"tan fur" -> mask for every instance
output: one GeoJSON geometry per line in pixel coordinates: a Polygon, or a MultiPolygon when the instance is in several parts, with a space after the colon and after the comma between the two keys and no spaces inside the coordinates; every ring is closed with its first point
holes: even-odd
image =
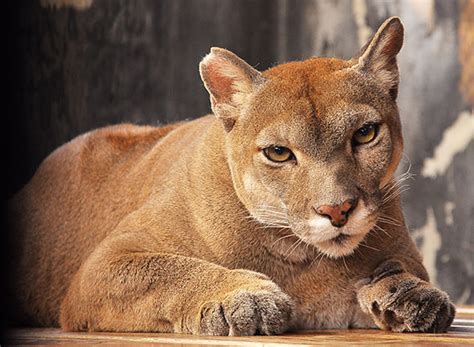
{"type": "Polygon", "coordinates": [[[333,58],[318,58],[284,64],[260,73],[228,51],[214,48],[201,64],[201,75],[210,94],[214,115],[161,128],[124,125],[100,129],[81,136],[59,148],[44,161],[29,184],[11,200],[10,209],[18,256],[12,259],[16,280],[13,285],[21,321],[45,326],[61,324],[65,330],[164,331],[219,335],[275,334],[290,329],[364,327],[373,326],[400,331],[444,331],[451,322],[455,310],[446,295],[430,285],[418,253],[405,227],[393,180],[402,149],[401,128],[395,100],[398,77],[395,56],[401,46],[403,28],[397,17],[387,20],[359,58],[346,61],[333,58]],[[313,211],[316,205],[343,203],[349,197],[360,198],[346,225],[337,229],[313,211]],[[380,121],[380,132],[374,143],[355,149],[349,144],[353,133],[367,121],[380,121]],[[297,163],[274,164],[266,160],[261,150],[271,145],[289,146],[297,158],[297,163]],[[342,232],[349,238],[338,243],[333,239],[342,232]]]}

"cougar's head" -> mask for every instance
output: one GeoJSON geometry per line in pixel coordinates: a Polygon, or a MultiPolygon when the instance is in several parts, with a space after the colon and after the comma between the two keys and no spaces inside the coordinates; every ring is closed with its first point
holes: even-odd
{"type": "Polygon", "coordinates": [[[362,49],[358,56],[350,60],[330,58],[314,58],[304,61],[282,64],[261,73],[227,50],[215,48],[200,63],[201,76],[210,95],[212,109],[225,128],[227,158],[237,196],[256,220],[268,226],[288,228],[298,237],[331,257],[339,257],[351,254],[369,231],[373,228],[382,208],[384,187],[391,181],[399,162],[403,146],[400,123],[396,102],[399,78],[396,57],[403,42],[403,28],[399,18],[393,17],[385,21],[371,40],[362,49]]]}

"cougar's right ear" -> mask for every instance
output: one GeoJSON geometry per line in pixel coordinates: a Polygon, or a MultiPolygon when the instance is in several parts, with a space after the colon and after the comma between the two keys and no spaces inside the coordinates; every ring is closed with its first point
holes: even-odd
{"type": "Polygon", "coordinates": [[[255,88],[264,82],[264,78],[259,71],[256,70],[239,57],[233,53],[224,49],[213,47],[210,53],[204,57],[200,64],[200,74],[203,82],[210,95],[211,106],[214,113],[218,118],[222,120],[225,130],[230,131],[234,125],[240,113],[240,108],[244,105],[255,88]]]}

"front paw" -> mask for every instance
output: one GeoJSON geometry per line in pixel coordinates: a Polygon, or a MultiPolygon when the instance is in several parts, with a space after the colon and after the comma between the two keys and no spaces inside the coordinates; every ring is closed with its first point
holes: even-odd
{"type": "Polygon", "coordinates": [[[434,287],[429,283],[415,277],[407,273],[402,273],[386,277],[377,282],[365,285],[360,288],[358,294],[358,299],[363,310],[367,313],[371,314],[376,324],[382,329],[400,332],[446,332],[453,320],[455,313],[454,305],[450,301],[446,293],[434,287]]]}
{"type": "Polygon", "coordinates": [[[259,288],[255,288],[255,286],[238,288],[229,293],[221,300],[207,302],[202,305],[200,310],[199,325],[199,334],[206,335],[220,335],[239,336],[260,334],[269,335],[280,334],[287,330],[292,319],[293,303],[289,296],[281,291],[277,285],[268,280],[264,280],[259,288]]]}

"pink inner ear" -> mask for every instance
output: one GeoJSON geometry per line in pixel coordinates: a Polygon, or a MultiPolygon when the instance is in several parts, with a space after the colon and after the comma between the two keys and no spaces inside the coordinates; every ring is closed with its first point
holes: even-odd
{"type": "Polygon", "coordinates": [[[232,78],[223,74],[220,70],[219,66],[219,62],[211,62],[206,66],[207,73],[207,77],[211,91],[213,95],[216,100],[216,102],[220,102],[224,101],[229,100],[231,96],[234,91],[232,86],[234,82],[232,78]]]}
{"type": "Polygon", "coordinates": [[[387,56],[394,56],[397,54],[401,47],[400,38],[396,37],[396,33],[392,32],[391,32],[387,34],[388,36],[383,43],[384,43],[384,45],[381,53],[387,56]]]}

